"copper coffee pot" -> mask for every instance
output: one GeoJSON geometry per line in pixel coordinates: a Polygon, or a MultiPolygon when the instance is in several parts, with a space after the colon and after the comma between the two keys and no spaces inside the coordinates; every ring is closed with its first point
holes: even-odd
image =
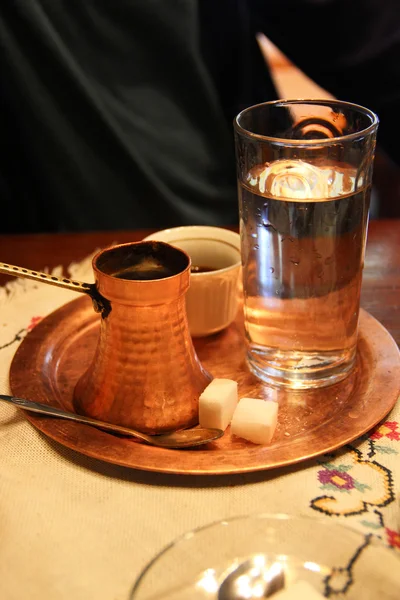
{"type": "Polygon", "coordinates": [[[91,297],[95,310],[101,314],[100,332],[96,350],[91,365],[77,383],[74,393],[74,404],[77,412],[100,420],[154,434],[189,427],[198,423],[198,398],[212,378],[201,365],[194,350],[188,327],[185,305],[185,295],[189,287],[191,259],[185,252],[165,243],[148,241],[118,245],[98,252],[92,262],[95,278],[95,284],[63,279],[11,265],[0,263],[0,272],[44,282],[87,294],[91,297]]]}

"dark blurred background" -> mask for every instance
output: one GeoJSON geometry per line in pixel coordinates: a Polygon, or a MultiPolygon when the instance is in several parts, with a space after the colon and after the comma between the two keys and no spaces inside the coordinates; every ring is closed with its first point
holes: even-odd
{"type": "MultiPolygon", "coordinates": [[[[318,85],[307,76],[292,62],[265,36],[260,34],[258,40],[264,56],[268,64],[276,87],[282,98],[332,98],[334,97],[318,85]]],[[[378,145],[375,158],[371,207],[371,218],[400,218],[400,169],[383,151],[378,145]]]]}

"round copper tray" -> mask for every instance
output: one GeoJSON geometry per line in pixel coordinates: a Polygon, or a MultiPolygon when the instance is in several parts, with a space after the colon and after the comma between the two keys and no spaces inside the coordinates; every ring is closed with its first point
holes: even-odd
{"type": "MultiPolygon", "coordinates": [[[[236,379],[239,385],[239,395],[266,398],[275,393],[280,404],[278,425],[271,446],[258,446],[230,436],[229,428],[220,440],[192,450],[170,450],[153,447],[101,431],[86,425],[26,413],[26,418],[36,427],[50,438],[83,454],[116,464],[133,468],[159,472],[202,475],[240,473],[270,469],[299,462],[333,450],[353,440],[370,429],[383,419],[395,404],[400,392],[399,377],[400,355],[396,344],[384,327],[363,310],[360,317],[360,331],[356,369],[344,382],[319,390],[308,392],[273,391],[253,376],[246,366],[242,324],[240,318],[222,334],[197,340],[195,344],[198,355],[206,368],[215,376],[236,379]]],[[[72,411],[72,394],[75,383],[89,363],[94,352],[99,326],[99,318],[93,311],[90,302],[85,296],[65,305],[41,321],[22,342],[13,360],[10,373],[11,390],[14,395],[46,403],[72,411]]]]}

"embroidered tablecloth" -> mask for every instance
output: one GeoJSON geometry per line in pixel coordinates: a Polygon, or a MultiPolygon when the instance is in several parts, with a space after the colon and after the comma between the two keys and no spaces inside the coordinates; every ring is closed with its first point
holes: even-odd
{"type": "MultiPolygon", "coordinates": [[[[0,599],[5,600],[44,600],[127,600],[134,580],[148,561],[167,544],[186,531],[223,518],[255,512],[279,512],[325,518],[380,537],[384,543],[400,549],[400,411],[399,404],[379,427],[363,438],[330,455],[291,468],[229,477],[187,477],[141,472],[103,463],[67,449],[43,436],[14,408],[0,404],[0,599]]],[[[0,393],[10,393],[8,378],[11,361],[19,344],[40,319],[75,297],[71,292],[27,281],[17,280],[0,289],[0,393]]],[[[88,281],[91,277],[90,259],[71,265],[69,270],[72,277],[88,281]]]]}

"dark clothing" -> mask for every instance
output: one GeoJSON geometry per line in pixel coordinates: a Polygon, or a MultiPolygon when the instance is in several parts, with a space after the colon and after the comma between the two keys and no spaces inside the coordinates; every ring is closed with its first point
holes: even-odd
{"type": "Polygon", "coordinates": [[[232,119],[242,108],[277,96],[254,35],[261,30],[320,84],[340,98],[362,104],[378,112],[381,121],[379,139],[393,159],[400,163],[398,106],[400,93],[400,10],[397,0],[178,0],[0,0],[0,63],[1,71],[0,116],[2,155],[0,162],[1,231],[5,232],[108,229],[175,226],[181,224],[228,224],[237,222],[237,208],[232,119]]]}

